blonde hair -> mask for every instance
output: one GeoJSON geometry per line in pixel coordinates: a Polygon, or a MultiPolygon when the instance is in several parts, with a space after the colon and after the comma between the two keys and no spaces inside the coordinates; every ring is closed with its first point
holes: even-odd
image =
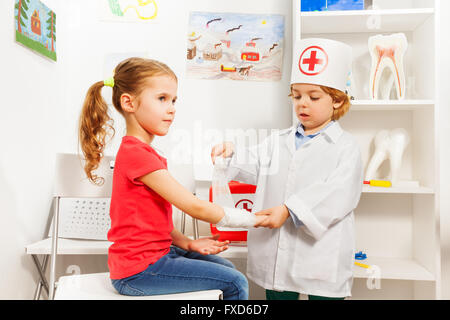
{"type": "MultiPolygon", "coordinates": [[[[104,184],[104,178],[95,175],[93,171],[97,169],[102,158],[107,138],[112,138],[115,133],[113,126],[113,120],[108,113],[108,106],[101,94],[101,90],[105,85],[103,81],[95,83],[89,88],[84,101],[79,121],[79,141],[85,160],[84,170],[89,180],[98,186],[104,184]]],[[[151,77],[165,75],[171,76],[177,81],[175,73],[165,64],[155,60],[140,58],[130,58],[119,63],[115,69],[112,99],[113,104],[116,110],[123,115],[123,111],[121,107],[120,100],[121,96],[125,93],[129,94],[138,98],[141,93],[145,89],[147,80],[151,77]]]]}
{"type": "MultiPolygon", "coordinates": [[[[333,103],[341,103],[342,101],[342,105],[338,108],[337,109],[333,109],[333,114],[331,120],[338,120],[348,112],[351,106],[351,104],[350,97],[345,93],[337,89],[319,85],[320,88],[327,94],[331,96],[333,103]]],[[[289,98],[293,96],[292,91],[292,84],[291,87],[291,93],[289,94],[289,98]]]]}

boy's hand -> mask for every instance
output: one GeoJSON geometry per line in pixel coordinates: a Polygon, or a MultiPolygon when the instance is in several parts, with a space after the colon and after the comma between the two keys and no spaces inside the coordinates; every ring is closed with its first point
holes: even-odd
{"type": "Polygon", "coordinates": [[[226,240],[227,241],[218,241],[219,236],[218,234],[211,237],[198,239],[196,240],[192,240],[189,244],[188,250],[199,253],[203,255],[216,254],[226,250],[230,241],[226,240]]]}
{"type": "Polygon", "coordinates": [[[289,211],[285,205],[281,205],[279,206],[264,210],[255,213],[256,216],[265,216],[265,219],[255,224],[255,227],[264,227],[272,229],[273,228],[279,228],[282,226],[289,216],[289,211]]]}
{"type": "Polygon", "coordinates": [[[216,145],[212,148],[211,154],[211,158],[214,165],[215,163],[215,159],[220,156],[224,158],[230,157],[233,154],[234,150],[234,144],[231,142],[223,142],[223,143],[216,145]]]}

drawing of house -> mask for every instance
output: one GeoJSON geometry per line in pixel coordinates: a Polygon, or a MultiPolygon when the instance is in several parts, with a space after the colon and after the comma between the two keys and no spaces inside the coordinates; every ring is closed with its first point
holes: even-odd
{"type": "Polygon", "coordinates": [[[187,57],[187,59],[191,60],[194,59],[197,54],[197,50],[196,41],[200,39],[202,36],[195,37],[195,32],[194,32],[189,36],[188,40],[187,57]]]}
{"type": "Polygon", "coordinates": [[[40,36],[41,34],[41,22],[39,16],[39,12],[36,10],[35,10],[31,18],[31,28],[32,32],[40,36]]]}
{"type": "Polygon", "coordinates": [[[217,43],[219,44],[212,45],[210,44],[207,49],[203,52],[203,57],[205,60],[209,60],[216,61],[221,59],[222,57],[222,52],[221,43],[217,43]]]}
{"type": "Polygon", "coordinates": [[[245,47],[241,49],[241,59],[244,61],[256,62],[260,61],[261,56],[260,55],[260,51],[256,44],[252,39],[251,41],[246,43],[245,47]]]}
{"type": "Polygon", "coordinates": [[[197,53],[197,48],[194,41],[189,41],[187,51],[187,59],[191,60],[194,59],[197,53]]]}

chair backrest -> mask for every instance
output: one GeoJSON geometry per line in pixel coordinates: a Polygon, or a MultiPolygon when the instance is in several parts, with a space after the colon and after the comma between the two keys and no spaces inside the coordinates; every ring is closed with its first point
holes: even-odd
{"type": "MultiPolygon", "coordinates": [[[[104,157],[95,173],[99,176],[105,179],[103,185],[98,186],[89,181],[83,169],[85,161],[78,154],[65,154],[59,153],[56,157],[56,167],[54,191],[54,196],[62,198],[59,201],[59,224],[58,237],[67,238],[103,240],[107,240],[107,233],[110,227],[109,208],[112,189],[113,164],[114,158],[109,156],[104,157]]],[[[49,235],[51,237],[52,227],[49,228],[49,235]]]]}
{"type": "Polygon", "coordinates": [[[106,156],[102,159],[98,169],[93,172],[106,180],[102,186],[98,186],[89,181],[84,171],[84,164],[85,162],[80,155],[72,154],[58,153],[56,157],[54,192],[54,196],[65,197],[70,197],[83,198],[81,197],[104,198],[111,197],[112,189],[112,178],[113,174],[112,161],[114,161],[114,157],[106,156]]]}

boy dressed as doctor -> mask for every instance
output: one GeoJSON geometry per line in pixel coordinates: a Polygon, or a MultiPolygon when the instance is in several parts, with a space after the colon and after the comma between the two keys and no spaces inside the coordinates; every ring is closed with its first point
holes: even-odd
{"type": "Polygon", "coordinates": [[[291,94],[295,113],[299,121],[297,125],[273,134],[257,146],[246,148],[227,142],[214,146],[211,153],[213,163],[217,157],[231,158],[227,173],[229,178],[258,185],[252,212],[267,217],[258,224],[248,232],[248,254],[247,277],[265,289],[267,299],[298,299],[300,293],[309,295],[309,299],[343,299],[351,295],[355,242],[354,219],[353,211],[359,202],[363,180],[363,171],[359,147],[355,139],[341,128],[337,120],[349,110],[350,102],[345,90],[352,63],[352,48],[343,43],[325,39],[305,39],[296,44],[292,69],[291,94]]]}

